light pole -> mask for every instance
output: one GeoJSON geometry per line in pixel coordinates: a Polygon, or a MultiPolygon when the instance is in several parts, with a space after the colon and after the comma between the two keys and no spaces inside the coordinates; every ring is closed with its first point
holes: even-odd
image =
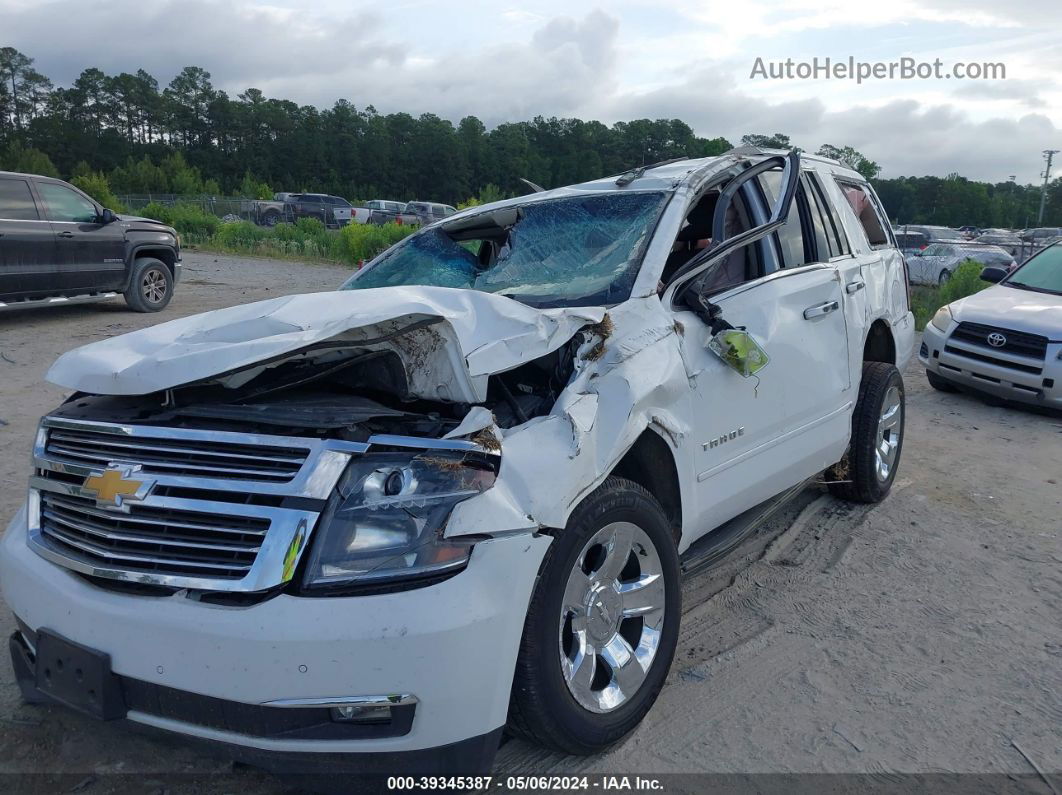
{"type": "Polygon", "coordinates": [[[1043,175],[1044,179],[1041,191],[1041,199],[1038,217],[1038,226],[1042,226],[1046,199],[1046,190],[1050,178],[1053,156],[1061,150],[1044,150],[1043,154],[1046,160],[1046,166],[1043,175]]]}
{"type": "Polygon", "coordinates": [[[1016,185],[1016,175],[1009,175],[1008,180],[1010,187],[1010,208],[1011,212],[1008,212],[1008,220],[1012,221],[1012,227],[1017,225],[1016,214],[1017,216],[1017,211],[1015,199],[1016,185]]]}

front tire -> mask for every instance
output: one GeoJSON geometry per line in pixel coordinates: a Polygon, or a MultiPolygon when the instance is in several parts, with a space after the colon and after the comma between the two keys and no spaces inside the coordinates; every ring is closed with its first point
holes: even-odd
{"type": "Polygon", "coordinates": [[[129,287],[125,294],[125,300],[130,308],[139,312],[156,312],[165,308],[172,298],[174,286],[172,274],[167,266],[160,260],[146,257],[135,261],[129,287]]]}
{"type": "Polygon", "coordinates": [[[875,503],[885,499],[891,488],[900,462],[905,424],[905,390],[902,378],[896,367],[884,362],[864,362],[859,397],[853,414],[851,442],[845,457],[827,473],[830,491],[843,499],[856,502],[875,503]]]}
{"type": "Polygon", "coordinates": [[[656,700],[672,662],[677,644],[681,607],[678,555],[671,527],[661,506],[647,490],[629,480],[611,476],[574,510],[566,528],[558,533],[547,551],[529,607],[515,672],[509,711],[509,728],[514,734],[554,750],[575,754],[595,754],[624,737],[640,722],[656,700]]]}

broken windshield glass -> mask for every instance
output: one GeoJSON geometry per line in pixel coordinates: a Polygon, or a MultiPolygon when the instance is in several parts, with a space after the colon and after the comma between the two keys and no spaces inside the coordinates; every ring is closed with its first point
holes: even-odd
{"type": "Polygon", "coordinates": [[[447,224],[432,226],[409,238],[345,283],[342,289],[362,289],[401,285],[423,285],[464,288],[502,294],[536,307],[551,307],[612,304],[628,299],[648,242],[668,196],[660,192],[632,192],[570,197],[530,203],[509,211],[490,211],[447,224]]]}

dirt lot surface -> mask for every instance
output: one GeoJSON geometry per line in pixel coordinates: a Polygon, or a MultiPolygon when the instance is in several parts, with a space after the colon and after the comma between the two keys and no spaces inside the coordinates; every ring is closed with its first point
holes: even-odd
{"type": "MultiPolygon", "coordinates": [[[[947,771],[1032,774],[1031,760],[1048,773],[1062,770],[1062,418],[988,405],[973,397],[935,393],[914,366],[906,373],[908,424],[899,480],[891,496],[879,507],[852,507],[810,488],[719,566],[687,579],[680,648],[668,683],[644,724],[623,744],[597,758],[560,757],[514,740],[499,751],[496,773],[867,772],[887,781],[890,773],[947,771]]],[[[32,436],[38,416],[63,399],[64,391],[43,381],[45,370],[59,354],[78,345],[191,313],[284,294],[329,289],[350,274],[346,268],[190,253],[176,298],[160,316],[130,313],[122,302],[0,313],[0,515],[6,521],[23,498],[32,436]]],[[[21,705],[6,652],[0,665],[0,773],[64,774],[62,781],[41,776],[19,780],[42,791],[283,792],[292,787],[266,774],[227,763],[177,741],[142,736],[59,709],[21,705]]],[[[0,626],[5,638],[15,627],[5,609],[0,626]]]]}

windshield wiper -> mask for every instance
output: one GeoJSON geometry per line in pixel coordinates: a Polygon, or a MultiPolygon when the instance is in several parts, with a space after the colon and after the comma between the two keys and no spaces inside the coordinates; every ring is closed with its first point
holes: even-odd
{"type": "Polygon", "coordinates": [[[1003,283],[1004,285],[1041,293],[1056,295],[1062,295],[1062,292],[1045,288],[1029,285],[1025,283],[1009,280],[1003,283]]]}

